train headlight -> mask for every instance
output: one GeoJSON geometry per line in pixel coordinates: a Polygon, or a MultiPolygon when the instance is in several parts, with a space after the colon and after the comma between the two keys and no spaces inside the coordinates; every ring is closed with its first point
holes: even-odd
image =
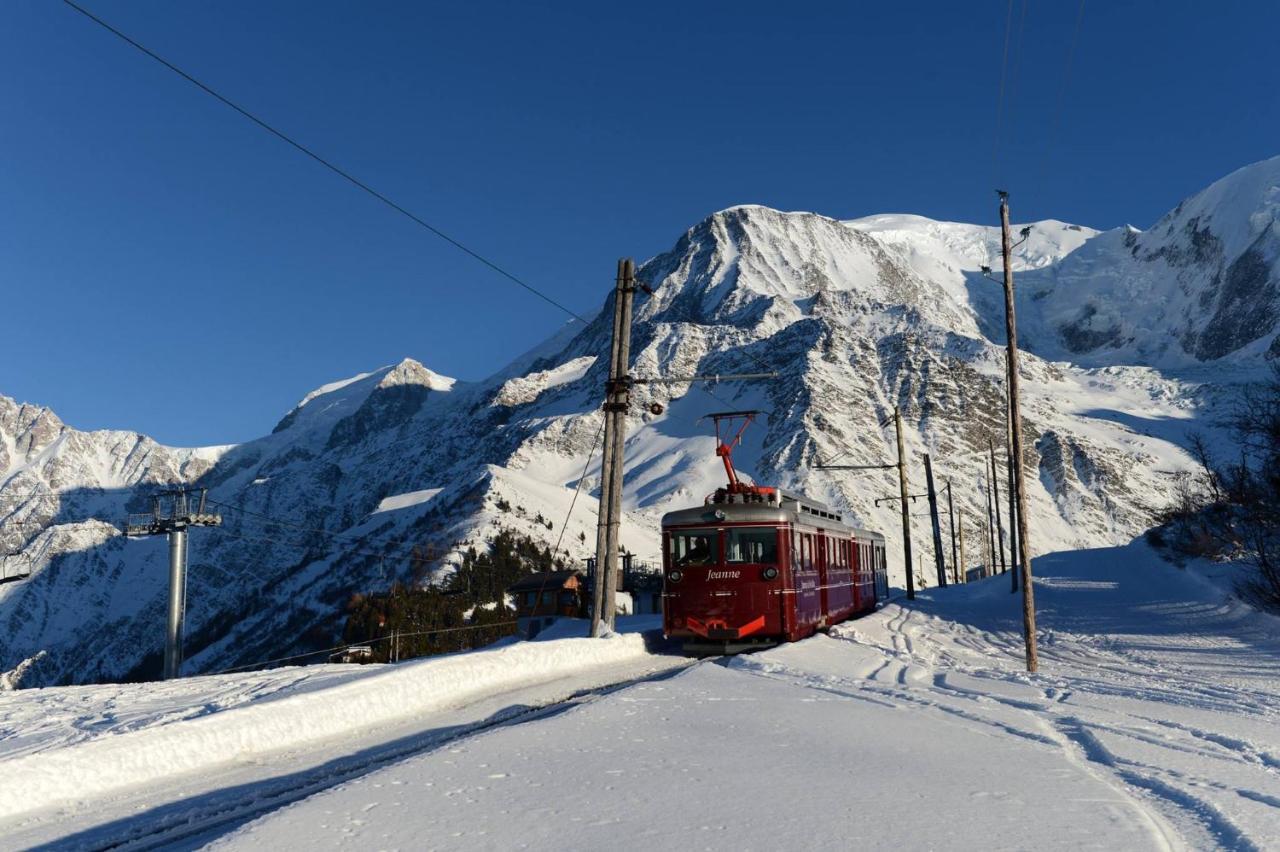
{"type": "Polygon", "coordinates": [[[683,577],[683,573],[679,569],[674,569],[669,571],[667,577],[670,582],[677,583],[681,581],[683,577]]]}
{"type": "Polygon", "coordinates": [[[762,575],[765,580],[773,580],[777,578],[779,573],[777,567],[768,567],[763,570],[762,575]]]}

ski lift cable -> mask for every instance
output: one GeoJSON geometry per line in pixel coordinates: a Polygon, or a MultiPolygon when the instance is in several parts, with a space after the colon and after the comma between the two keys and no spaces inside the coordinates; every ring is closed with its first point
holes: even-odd
{"type": "Polygon", "coordinates": [[[410,638],[423,635],[449,633],[515,625],[516,621],[506,621],[487,624],[481,624],[395,634],[304,653],[245,664],[209,673],[209,675],[219,675],[239,672],[256,667],[305,658],[321,654],[347,650],[354,647],[370,645],[395,638],[410,638]]]}
{"type": "Polygon", "coordinates": [[[334,163],[222,94],[71,0],[62,0],[66,5],[214,98],[264,130],[392,209],[512,282],[585,325],[590,325],[586,319],[549,295],[420,217],[334,163]]]}

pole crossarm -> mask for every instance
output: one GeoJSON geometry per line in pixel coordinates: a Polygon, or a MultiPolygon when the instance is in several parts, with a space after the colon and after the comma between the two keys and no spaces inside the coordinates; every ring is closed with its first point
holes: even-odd
{"type": "MultiPolygon", "coordinates": [[[[884,502],[889,502],[902,500],[902,497],[896,495],[877,498],[872,504],[877,506],[884,502]]],[[[917,499],[928,497],[927,493],[923,494],[916,494],[906,495],[906,498],[913,502],[917,499]]]]}
{"type": "Polygon", "coordinates": [[[897,469],[897,463],[892,464],[851,465],[816,464],[816,469],[823,470],[844,470],[848,471],[859,470],[872,470],[897,469]]]}
{"type": "Polygon", "coordinates": [[[135,537],[167,534],[174,531],[194,526],[212,527],[222,525],[222,515],[210,513],[190,513],[181,516],[156,518],[152,515],[130,516],[130,520],[121,526],[127,537],[135,537]]]}

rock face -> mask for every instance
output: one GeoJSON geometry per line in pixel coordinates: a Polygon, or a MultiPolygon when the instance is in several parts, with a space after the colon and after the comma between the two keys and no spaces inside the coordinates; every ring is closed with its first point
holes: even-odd
{"type": "MultiPolygon", "coordinates": [[[[263,438],[233,447],[173,450],[130,432],[76,432],[46,410],[0,398],[0,540],[14,560],[31,564],[30,578],[0,586],[0,673],[23,665],[22,686],[151,676],[159,669],[167,578],[163,540],[124,541],[116,526],[128,511],[145,511],[153,487],[182,481],[206,487],[225,524],[191,533],[187,672],[207,672],[334,645],[349,595],[417,576],[446,574],[461,547],[483,544],[499,525],[546,541],[579,560],[593,548],[602,396],[613,307],[608,302],[589,326],[572,325],[485,382],[457,383],[409,360],[316,389],[263,438]]],[[[980,541],[988,451],[1004,436],[1002,295],[979,269],[999,265],[997,229],[893,214],[851,221],[745,206],[714,213],[638,271],[655,292],[637,301],[632,345],[634,377],[778,372],[777,380],[688,385],[637,384],[627,430],[624,546],[643,557],[656,558],[661,513],[700,502],[724,477],[703,414],[720,409],[760,409],[734,459],[746,475],[840,505],[866,526],[888,533],[894,582],[903,581],[896,510],[873,501],[897,490],[893,472],[842,473],[818,470],[819,463],[875,464],[894,458],[891,412],[901,406],[906,423],[913,492],[924,491],[922,453],[930,453],[939,489],[946,483],[971,542],[980,541]]],[[[1168,502],[1190,431],[1215,432],[1210,412],[1275,351],[1275,176],[1278,160],[1235,173],[1189,200],[1146,233],[1125,229],[1103,233],[1055,221],[1038,222],[1014,258],[1019,290],[1032,547],[1035,552],[1123,543],[1147,527],[1154,509],[1168,502]]],[[[916,573],[931,585],[936,582],[924,501],[915,509],[916,573]]]]}

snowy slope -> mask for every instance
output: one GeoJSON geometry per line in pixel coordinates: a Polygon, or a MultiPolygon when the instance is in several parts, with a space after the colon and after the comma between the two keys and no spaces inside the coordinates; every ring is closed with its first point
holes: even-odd
{"type": "Polygon", "coordinates": [[[1280,842],[1280,646],[1275,619],[1242,606],[1219,588],[1161,562],[1142,543],[1125,547],[1047,556],[1036,562],[1042,626],[1041,675],[1022,673],[1018,607],[1003,578],[927,594],[912,607],[895,605],[802,643],[692,669],[659,683],[641,684],[520,729],[503,728],[440,752],[412,758],[276,812],[222,838],[212,849],[248,849],[291,841],[320,849],[412,846],[415,838],[450,838],[447,845],[471,848],[557,848],[564,842],[562,820],[511,819],[504,815],[550,812],[568,822],[575,847],[648,848],[696,844],[709,848],[791,848],[800,837],[807,848],[1080,849],[1274,849],[1280,842]]]}
{"type": "Polygon", "coordinates": [[[713,848],[845,848],[1054,849],[1268,849],[1280,844],[1280,640],[1275,617],[1256,612],[1192,570],[1175,568],[1137,541],[1127,546],[1042,556],[1035,564],[1042,636],[1040,674],[1023,672],[1019,601],[1003,576],[902,601],[811,639],[757,654],[678,668],[679,658],[647,655],[635,637],[536,643],[359,671],[335,665],[132,687],[64,687],[0,697],[0,715],[44,711],[50,719],[33,749],[13,724],[0,725],[0,753],[10,756],[0,777],[0,831],[20,846],[55,842],[66,848],[96,848],[128,838],[230,848],[645,848],[691,844],[713,848]],[[666,672],[620,689],[565,701],[575,688],[666,672]],[[339,738],[326,736],[327,721],[346,715],[339,738]],[[193,700],[235,699],[193,714],[193,700]],[[565,702],[545,713],[527,711],[550,700],[565,702]],[[137,722],[111,732],[112,718],[137,722]]]}
{"type": "MultiPolygon", "coordinates": [[[[30,579],[0,586],[0,673],[47,651],[22,677],[26,686],[150,676],[158,668],[165,582],[163,541],[125,542],[104,523],[145,508],[145,484],[184,480],[207,486],[226,520],[222,528],[192,534],[187,671],[204,672],[334,645],[349,595],[412,577],[424,552],[440,577],[463,549],[506,527],[560,546],[570,560],[588,557],[594,542],[599,455],[587,462],[599,434],[611,303],[586,326],[570,325],[484,382],[453,382],[411,359],[319,388],[284,417],[271,435],[236,447],[194,451],[157,449],[138,436],[92,438],[9,401],[0,422],[0,529],[9,548],[35,567],[30,579]]],[[[821,461],[869,464],[893,458],[887,415],[903,407],[914,490],[923,490],[921,454],[932,454],[936,478],[949,481],[972,544],[986,507],[980,484],[989,438],[1002,436],[1003,319],[1000,288],[978,271],[996,256],[995,229],[894,214],[846,221],[744,205],[712,214],[639,270],[655,292],[636,303],[632,371],[637,377],[777,371],[776,382],[637,386],[628,427],[624,546],[645,558],[657,557],[657,523],[663,511],[700,502],[723,478],[703,414],[727,408],[763,409],[735,457],[746,475],[841,505],[864,526],[896,530],[894,510],[873,500],[897,489],[890,471],[854,476],[816,470],[821,461]]],[[[1191,358],[1147,358],[1141,340],[1175,339],[1142,311],[1124,314],[1153,328],[1130,345],[1072,352],[1065,315],[1072,294],[1129,285],[1133,254],[1106,248],[1117,236],[1050,220],[1036,223],[1014,258],[1021,295],[1025,429],[1035,552],[1124,543],[1148,526],[1153,510],[1168,502],[1177,472],[1192,464],[1184,449],[1192,431],[1223,441],[1214,419],[1236,383],[1258,375],[1257,342],[1205,366],[1191,358]]],[[[1271,194],[1220,189],[1266,186],[1275,160],[1233,175],[1169,216],[1211,221],[1226,253],[1267,240],[1271,194]]],[[[917,575],[931,584],[932,558],[926,518],[917,517],[917,575]]],[[[1194,284],[1205,269],[1193,264],[1158,280],[1163,292],[1194,284]]],[[[903,583],[898,536],[889,537],[893,580],[903,583]]],[[[1165,269],[1172,248],[1142,269],[1165,269]]],[[[1142,251],[1160,252],[1145,234],[1142,251]]]]}

